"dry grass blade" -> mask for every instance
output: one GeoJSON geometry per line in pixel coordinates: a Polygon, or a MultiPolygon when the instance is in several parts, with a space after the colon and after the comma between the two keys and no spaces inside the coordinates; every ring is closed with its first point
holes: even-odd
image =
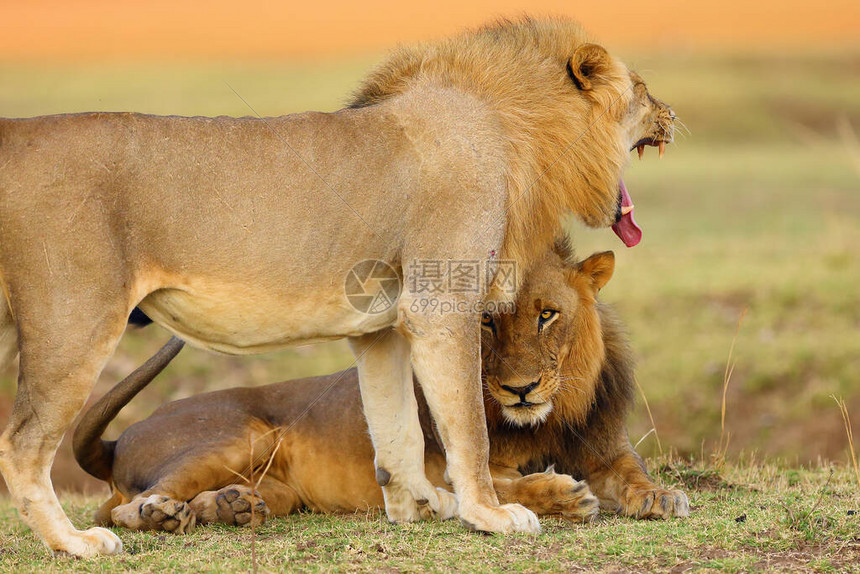
{"type": "Polygon", "coordinates": [[[733,354],[736,342],[744,319],[748,311],[747,307],[741,312],[730,347],[727,359],[724,375],[723,388],[721,404],[721,429],[719,443],[716,450],[712,455],[712,461],[714,466],[719,470],[723,468],[730,440],[730,435],[726,433],[725,421],[727,406],[727,393],[735,365],[733,358],[733,354]]]}
{"type": "Polygon", "coordinates": [[[830,468],[828,478],[824,485],[820,490],[817,498],[811,509],[809,510],[808,515],[812,515],[816,511],[820,505],[823,499],[825,493],[827,489],[830,485],[832,481],[834,473],[833,468],[830,468]]]}
{"type": "MultiPolygon", "coordinates": [[[[255,516],[255,504],[251,503],[251,518],[250,522],[251,530],[251,543],[250,541],[252,570],[253,574],[257,574],[258,570],[258,565],[256,551],[256,531],[254,522],[255,516]]],[[[252,494],[256,492],[258,482],[255,478],[254,467],[252,463],[250,470],[249,482],[252,490],[252,494]]],[[[254,441],[251,434],[249,432],[248,439],[248,452],[249,460],[253,460],[254,456],[253,447],[256,441],[254,441]]]]}
{"type": "Polygon", "coordinates": [[[790,506],[784,503],[779,504],[785,510],[787,517],[787,524],[790,528],[800,531],[812,531],[820,525],[821,519],[816,519],[816,513],[832,481],[834,474],[834,469],[830,467],[828,478],[823,486],[819,489],[817,497],[811,507],[805,511],[794,512],[790,506]]]}
{"type": "Polygon", "coordinates": [[[634,449],[653,431],[660,455],[663,456],[663,451],[662,446],[653,416],[646,395],[637,378],[634,377],[634,381],[642,398],[652,426],[651,430],[642,437],[634,449]]]}
{"type": "Polygon", "coordinates": [[[852,426],[847,406],[842,396],[838,398],[834,395],[830,395],[837,404],[840,410],[848,440],[849,455],[852,463],[858,487],[860,489],[860,466],[858,466],[858,461],[856,453],[852,426]]]}
{"type": "MultiPolygon", "coordinates": [[[[250,433],[248,438],[249,460],[253,460],[254,454],[253,448],[255,443],[271,433],[275,433],[278,439],[272,450],[262,471],[257,477],[255,474],[255,467],[251,465],[249,482],[253,493],[256,496],[258,492],[258,487],[267,474],[282,443],[280,439],[280,428],[276,427],[256,439],[252,439],[250,433]]],[[[258,572],[258,566],[256,548],[255,504],[251,504],[251,518],[250,522],[251,530],[251,552],[252,572],[255,574],[258,572]]]]}
{"type": "MultiPolygon", "coordinates": [[[[633,447],[635,451],[639,446],[649,435],[653,434],[657,435],[656,434],[656,429],[652,427],[649,431],[644,434],[636,443],[633,447]]],[[[659,439],[658,442],[658,447],[660,446],[659,443],[659,439]]]]}

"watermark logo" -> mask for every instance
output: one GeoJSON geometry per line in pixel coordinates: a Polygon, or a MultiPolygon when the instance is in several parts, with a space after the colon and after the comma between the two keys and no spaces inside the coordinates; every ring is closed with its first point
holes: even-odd
{"type": "Polygon", "coordinates": [[[380,260],[369,259],[360,262],[353,266],[347,274],[345,279],[344,290],[348,301],[357,311],[368,314],[379,314],[387,311],[394,306],[400,294],[401,288],[400,278],[391,266],[380,260]]]}
{"type": "Polygon", "coordinates": [[[368,314],[378,314],[388,311],[396,304],[403,288],[408,295],[409,309],[414,312],[441,314],[456,313],[500,313],[513,312],[513,301],[499,302],[481,300],[480,294],[488,292],[492,286],[503,294],[514,295],[517,287],[517,271],[515,262],[492,258],[488,260],[456,260],[416,259],[409,262],[404,270],[406,276],[405,285],[401,285],[400,278],[395,269],[383,261],[372,259],[361,261],[350,270],[345,278],[344,290],[349,303],[360,312],[368,314]]]}
{"type": "Polygon", "coordinates": [[[488,289],[492,284],[504,294],[515,294],[517,286],[516,262],[512,260],[415,260],[409,263],[407,271],[407,291],[414,295],[430,296],[440,294],[479,293],[488,289]]]}

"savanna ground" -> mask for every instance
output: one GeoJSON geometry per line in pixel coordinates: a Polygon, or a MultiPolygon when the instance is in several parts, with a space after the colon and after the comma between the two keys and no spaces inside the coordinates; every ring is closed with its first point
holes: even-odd
{"type": "MultiPolygon", "coordinates": [[[[677,54],[629,57],[656,95],[670,102],[688,128],[660,161],[652,148],[642,162],[634,160],[625,177],[646,235],[641,245],[629,251],[608,231],[592,231],[570,222],[580,255],[611,248],[619,256],[615,275],[601,296],[615,305],[627,323],[639,361],[639,380],[650,405],[654,424],[641,401],[630,419],[630,435],[664,483],[686,486],[694,508],[688,521],[643,523],[603,514],[595,524],[573,525],[548,520],[540,537],[485,537],[466,533],[454,523],[391,527],[377,514],[342,517],[302,516],[268,522],[255,535],[260,568],[438,570],[548,569],[689,570],[750,571],[760,569],[860,570],[860,486],[847,462],[845,429],[832,395],[843,397],[857,422],[860,415],[860,235],[860,55],[717,56],[677,54]],[[747,310],[732,353],[735,366],[726,397],[727,465],[715,468],[711,458],[720,437],[721,398],[728,352],[743,310],[747,310]]],[[[308,65],[185,65],[0,67],[0,113],[13,116],[96,109],[215,115],[254,115],[230,87],[262,115],[339,107],[375,58],[308,65]]],[[[118,559],[53,562],[16,518],[6,499],[0,498],[0,570],[44,570],[181,569],[229,571],[252,568],[250,531],[223,527],[201,528],[189,537],[121,533],[129,553],[118,559]]],[[[353,360],[345,344],[333,343],[256,357],[230,358],[188,348],[119,418],[112,433],[143,417],[161,403],[213,388],[260,384],[346,368],[353,360]]],[[[105,492],[100,483],[82,476],[64,443],[54,473],[57,486],[79,492],[61,497],[74,522],[82,527],[105,492]]],[[[168,337],[162,329],[129,332],[97,385],[96,397],[157,349],[168,337]]],[[[0,374],[0,422],[5,420],[14,392],[14,368],[0,374]]]]}
{"type": "MultiPolygon", "coordinates": [[[[684,521],[636,521],[603,513],[591,524],[571,524],[558,519],[542,520],[543,531],[540,535],[485,536],[467,532],[455,521],[393,526],[377,512],[343,516],[303,515],[269,521],[255,531],[219,525],[197,529],[189,535],[120,532],[127,550],[123,556],[83,560],[64,558],[49,560],[42,545],[16,520],[8,502],[0,502],[0,570],[7,572],[112,572],[118,570],[220,572],[259,571],[463,571],[577,571],[653,572],[721,571],[725,572],[782,571],[860,572],[860,515],[855,478],[843,468],[831,476],[826,469],[793,470],[758,464],[734,466],[723,474],[677,463],[655,465],[661,481],[683,485],[691,495],[691,516],[684,521]]],[[[87,525],[96,505],[94,498],[71,495],[63,497],[64,507],[76,525],[87,525]]]]}

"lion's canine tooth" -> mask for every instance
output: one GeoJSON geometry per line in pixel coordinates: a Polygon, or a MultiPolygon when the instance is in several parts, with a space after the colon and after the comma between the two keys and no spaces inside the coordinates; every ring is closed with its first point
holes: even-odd
{"type": "Polygon", "coordinates": [[[643,156],[644,150],[645,147],[644,144],[640,144],[637,148],[639,158],[640,160],[643,156]]]}
{"type": "Polygon", "coordinates": [[[665,148],[665,143],[664,141],[660,141],[658,145],[659,151],[659,157],[662,158],[664,154],[665,148]]]}
{"type": "Polygon", "coordinates": [[[622,216],[626,215],[633,211],[634,209],[634,205],[630,205],[622,207],[621,212],[622,216]]]}

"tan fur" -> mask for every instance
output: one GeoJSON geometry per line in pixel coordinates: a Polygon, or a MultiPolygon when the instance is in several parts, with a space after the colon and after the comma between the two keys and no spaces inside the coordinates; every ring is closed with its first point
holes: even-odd
{"type": "MultiPolygon", "coordinates": [[[[345,301],[342,282],[352,266],[365,259],[385,260],[401,273],[407,285],[414,274],[407,264],[415,260],[483,260],[500,252],[526,270],[551,241],[563,212],[571,211],[593,226],[613,224],[618,204],[618,180],[632,144],[645,138],[656,145],[657,118],[669,108],[633,90],[634,77],[602,48],[588,43],[576,23],[524,20],[497,25],[395,54],[370,78],[351,107],[331,114],[310,113],[272,118],[191,118],[99,113],[0,120],[0,270],[7,307],[0,315],[0,336],[7,341],[14,316],[21,366],[15,408],[0,441],[0,468],[22,517],[52,550],[83,556],[120,551],[122,543],[108,531],[77,532],[65,517],[50,484],[49,468],[58,442],[117,344],[130,311],[138,304],[154,320],[196,346],[231,353],[262,352],[301,342],[350,337],[356,353],[370,433],[377,447],[376,463],[392,476],[384,488],[387,514],[395,522],[420,519],[426,506],[443,518],[454,512],[469,526],[490,532],[538,531],[536,516],[519,505],[499,506],[487,464],[488,444],[481,406],[478,322],[471,314],[414,311],[414,294],[403,293],[395,307],[376,315],[360,314],[345,301]],[[424,383],[426,399],[447,449],[448,469],[459,499],[435,488],[424,475],[420,431],[409,364],[424,383]]],[[[444,295],[443,300],[473,307],[489,294],[485,291],[444,295]]],[[[661,129],[658,141],[670,141],[671,133],[661,129]]]]}
{"type": "MultiPolygon", "coordinates": [[[[623,420],[632,397],[633,374],[629,348],[608,308],[597,304],[594,293],[612,275],[612,254],[600,254],[574,265],[565,243],[560,243],[556,251],[544,257],[519,290],[516,314],[487,328],[484,334],[487,411],[491,451],[490,468],[497,494],[501,502],[522,504],[540,515],[558,515],[575,520],[589,519],[597,512],[598,504],[638,518],[687,515],[686,497],[679,491],[666,491],[653,484],[626,437],[623,420]],[[528,398],[552,403],[551,413],[502,417],[499,406],[512,403],[508,392],[496,390],[499,364],[506,365],[505,378],[514,364],[524,374],[542,373],[546,378],[528,398]],[[551,301],[560,314],[538,334],[536,300],[543,306],[551,301]],[[557,346],[568,350],[559,361],[549,361],[557,346]],[[560,470],[536,471],[551,464],[560,470]],[[519,421],[523,426],[512,427],[508,420],[519,421]]],[[[372,449],[358,403],[357,373],[353,371],[252,389],[234,389],[197,396],[163,406],[149,418],[126,429],[116,444],[99,440],[99,433],[131,395],[122,382],[87,413],[75,435],[75,455],[87,471],[111,483],[117,493],[98,511],[97,520],[136,529],[178,530],[175,515],[159,514],[168,527],[139,519],[141,506],[169,497],[182,517],[188,500],[199,522],[226,521],[213,514],[220,491],[236,489],[236,472],[247,476],[273,460],[265,480],[256,488],[268,507],[259,514],[284,515],[304,507],[323,512],[352,511],[382,506],[384,497],[377,483],[389,477],[374,470],[372,449]],[[248,451],[249,437],[256,440],[260,450],[250,458],[248,451]],[[94,453],[116,453],[100,460],[94,453]]],[[[425,440],[424,463],[429,476],[436,486],[446,488],[444,452],[420,389],[416,386],[422,431],[425,440]]],[[[155,373],[152,365],[144,368],[150,380],[155,373]]],[[[164,354],[159,364],[166,365],[170,355],[164,354]]]]}

